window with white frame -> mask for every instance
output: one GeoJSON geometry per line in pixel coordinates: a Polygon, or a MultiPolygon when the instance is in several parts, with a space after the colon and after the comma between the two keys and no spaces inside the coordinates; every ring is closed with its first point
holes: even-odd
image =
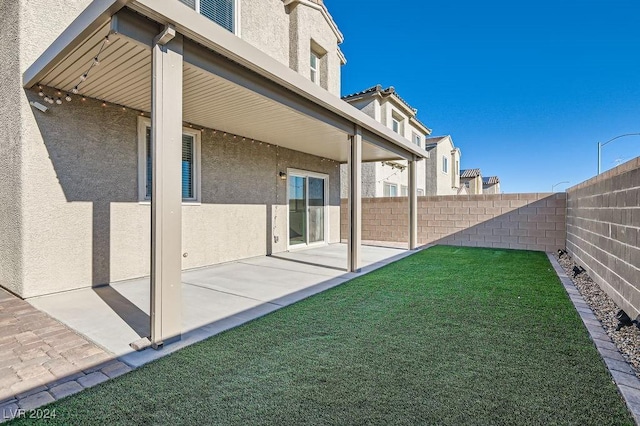
{"type": "Polygon", "coordinates": [[[398,115],[394,112],[391,118],[392,130],[397,133],[401,135],[404,135],[404,121],[402,117],[398,115]]]}
{"type": "MultiPolygon", "coordinates": [[[[201,132],[190,129],[184,128],[182,138],[182,160],[181,164],[182,172],[182,197],[184,202],[198,202],[200,198],[200,146],[201,132]]],[[[146,119],[140,119],[138,128],[139,148],[139,199],[142,201],[147,201],[151,199],[152,184],[152,161],[151,152],[152,146],[150,120],[146,119]]]]}
{"type": "Polygon", "coordinates": [[[414,132],[412,132],[412,137],[413,143],[421,147],[422,147],[422,137],[418,134],[414,132]]]}
{"type": "Polygon", "coordinates": [[[384,182],[383,187],[383,196],[386,197],[395,197],[398,195],[397,190],[398,189],[396,184],[388,183],[389,182],[384,182]]]}
{"type": "Polygon", "coordinates": [[[420,196],[424,196],[424,190],[422,189],[418,189],[417,191],[417,195],[420,196]]]}
{"type": "Polygon", "coordinates": [[[408,186],[405,185],[401,185],[401,196],[408,196],[408,186]]]}
{"type": "Polygon", "coordinates": [[[310,77],[311,81],[319,85],[320,83],[320,57],[316,52],[311,51],[310,56],[310,77]]]}
{"type": "Polygon", "coordinates": [[[448,158],[445,156],[443,156],[442,167],[443,173],[448,173],[448,158]]]}
{"type": "Polygon", "coordinates": [[[237,34],[237,18],[238,6],[237,4],[238,0],[178,0],[180,1],[198,12],[204,16],[210,19],[229,31],[237,34]]]}

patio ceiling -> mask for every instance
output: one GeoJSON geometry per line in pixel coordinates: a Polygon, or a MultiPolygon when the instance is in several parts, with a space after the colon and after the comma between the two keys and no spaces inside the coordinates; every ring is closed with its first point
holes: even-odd
{"type": "MultiPolygon", "coordinates": [[[[289,90],[184,36],[183,121],[196,125],[278,145],[287,148],[343,162],[347,162],[349,150],[348,137],[354,133],[354,122],[297,96],[289,90]]],[[[36,83],[70,93],[101,49],[107,34],[110,40],[100,55],[100,64],[92,69],[87,80],[79,84],[79,94],[145,112],[151,111],[151,48],[153,39],[164,26],[125,7],[101,24],[89,34],[85,34],[64,57],[40,70],[36,83]]],[[[363,161],[376,161],[420,157],[410,145],[406,148],[388,140],[381,144],[380,136],[364,127],[362,153],[363,161]]]]}

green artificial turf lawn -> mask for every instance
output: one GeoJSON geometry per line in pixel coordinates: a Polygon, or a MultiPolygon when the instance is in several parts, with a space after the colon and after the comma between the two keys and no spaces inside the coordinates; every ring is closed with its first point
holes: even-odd
{"type": "Polygon", "coordinates": [[[421,252],[318,295],[158,360],[126,375],[49,405],[59,424],[310,424],[570,424],[581,425],[634,424],[606,369],[544,253],[535,252],[447,247],[438,246],[421,252]]]}

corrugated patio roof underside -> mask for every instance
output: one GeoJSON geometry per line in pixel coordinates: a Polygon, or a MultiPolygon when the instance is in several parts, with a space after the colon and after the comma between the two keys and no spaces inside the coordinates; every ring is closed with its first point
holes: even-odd
{"type": "MultiPolygon", "coordinates": [[[[239,85],[201,68],[186,59],[187,41],[185,38],[185,59],[183,63],[183,121],[199,126],[214,129],[273,144],[283,147],[342,162],[347,162],[349,152],[348,133],[338,128],[239,85]]],[[[150,47],[121,34],[110,34],[112,24],[107,23],[96,31],[61,61],[53,66],[38,83],[69,93],[79,83],[79,96],[86,96],[145,112],[151,111],[152,57],[150,47]],[[80,79],[100,50],[105,38],[109,34],[110,41],[100,55],[100,64],[92,68],[86,81],[80,83],[80,79]]],[[[393,153],[363,141],[363,161],[379,161],[402,158],[393,153]]],[[[204,48],[189,40],[195,50],[204,48]]],[[[197,53],[190,56],[197,58],[197,53]]]]}

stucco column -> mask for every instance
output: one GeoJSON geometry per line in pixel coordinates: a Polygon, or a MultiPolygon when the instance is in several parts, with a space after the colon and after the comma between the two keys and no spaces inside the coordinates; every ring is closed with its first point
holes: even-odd
{"type": "Polygon", "coordinates": [[[151,343],[154,349],[175,340],[179,340],[181,336],[181,309],[182,305],[181,288],[181,246],[182,172],[181,168],[182,150],[182,120],[183,38],[168,26],[154,41],[152,52],[152,110],[151,114],[152,166],[151,231],[151,343]]]}
{"type": "Polygon", "coordinates": [[[408,177],[408,193],[409,227],[409,250],[414,250],[417,246],[417,227],[418,229],[417,220],[417,207],[418,203],[417,198],[417,161],[413,159],[408,161],[409,176],[408,177]]]}
{"type": "Polygon", "coordinates": [[[351,144],[348,161],[349,175],[349,183],[348,206],[349,217],[348,252],[348,272],[360,272],[361,244],[361,206],[362,202],[361,195],[362,178],[361,174],[362,166],[362,134],[360,126],[355,126],[354,134],[351,138],[351,144]]]}

